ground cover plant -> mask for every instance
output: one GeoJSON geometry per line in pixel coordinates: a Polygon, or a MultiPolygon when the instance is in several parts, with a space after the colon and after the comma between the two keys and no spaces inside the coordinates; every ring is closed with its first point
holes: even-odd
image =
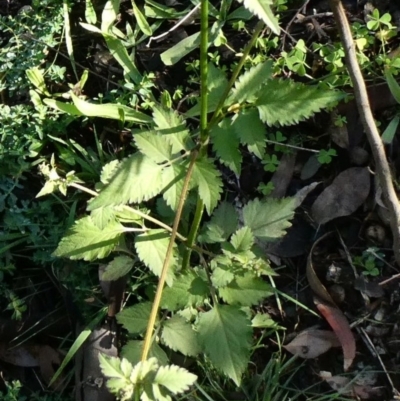
{"type": "MultiPolygon", "coordinates": [[[[254,1],[166,5],[151,1],[141,4],[112,1],[100,4],[88,2],[32,4],[31,9],[2,11],[3,56],[9,64],[3,78],[3,114],[2,166],[5,175],[2,187],[2,288],[5,325],[16,327],[3,340],[1,356],[5,373],[13,364],[21,370],[7,375],[3,397],[50,399],[221,399],[391,399],[397,395],[396,319],[386,306],[399,307],[396,292],[396,228],[384,178],[391,184],[391,171],[381,174],[383,167],[363,135],[349,85],[354,76],[345,69],[343,49],[330,12],[315,4],[321,15],[307,12],[307,3],[254,1]],[[376,172],[373,194],[368,166],[376,172]],[[53,21],[42,24],[40,11],[53,21]],[[340,345],[342,353],[325,352],[340,345]],[[17,376],[25,385],[10,382],[17,376]],[[323,324],[315,310],[327,320],[323,324]]],[[[398,96],[395,9],[371,3],[376,8],[360,20],[357,7],[348,9],[356,42],[355,55],[367,81],[386,80],[388,84],[369,87],[372,106],[380,122],[384,142],[395,148],[398,119],[394,106],[398,96]]],[[[395,178],[396,153],[388,153],[395,178]]]]}

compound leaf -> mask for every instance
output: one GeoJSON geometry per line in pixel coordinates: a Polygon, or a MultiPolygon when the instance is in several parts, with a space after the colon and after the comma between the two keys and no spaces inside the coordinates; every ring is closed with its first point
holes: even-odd
{"type": "Polygon", "coordinates": [[[236,304],[243,306],[249,306],[258,304],[261,299],[271,296],[273,294],[271,286],[262,279],[254,276],[251,272],[241,277],[237,277],[225,287],[219,288],[219,293],[226,303],[233,305],[236,304]]]}
{"type": "Polygon", "coordinates": [[[249,359],[252,334],[251,323],[244,313],[238,307],[220,305],[209,311],[201,314],[197,325],[200,344],[216,368],[228,376],[239,386],[241,381],[241,376],[247,366],[249,359]]]}
{"type": "MultiPolygon", "coordinates": [[[[153,273],[159,277],[161,273],[169,242],[170,235],[162,229],[153,229],[137,236],[135,242],[135,247],[140,259],[153,273]]],[[[174,275],[173,271],[177,264],[175,258],[173,257],[170,262],[171,264],[168,271],[166,281],[169,287],[173,285],[174,275]]]]}
{"type": "Polygon", "coordinates": [[[222,190],[222,181],[220,177],[220,172],[216,168],[212,161],[206,158],[202,158],[197,160],[194,166],[193,170],[192,179],[198,187],[199,196],[203,202],[209,215],[210,215],[216,206],[220,198],[222,190]]]}
{"type": "Polygon", "coordinates": [[[341,100],[343,96],[339,91],[320,89],[314,86],[309,86],[289,80],[272,79],[268,81],[260,93],[260,95],[255,103],[258,109],[261,120],[269,125],[291,125],[310,117],[315,113],[326,107],[334,102],[341,100]]]}
{"type": "Polygon", "coordinates": [[[294,211],[297,205],[296,198],[275,199],[269,198],[267,200],[263,201],[256,199],[244,206],[243,211],[243,215],[244,225],[250,228],[255,237],[269,241],[275,240],[284,236],[287,228],[291,226],[290,220],[294,217],[294,211]]]}
{"type": "Polygon", "coordinates": [[[193,329],[191,324],[187,322],[184,318],[178,315],[174,315],[171,319],[168,320],[164,323],[161,337],[165,344],[174,351],[178,351],[187,356],[194,356],[198,354],[201,350],[198,342],[197,333],[193,329]]]}
{"type": "Polygon", "coordinates": [[[67,257],[71,259],[83,259],[87,261],[104,258],[109,255],[118,243],[121,235],[125,230],[122,225],[114,221],[112,221],[102,229],[95,225],[89,216],[76,221],[61,240],[53,255],[60,257],[67,257]]]}
{"type": "Polygon", "coordinates": [[[174,365],[169,365],[167,366],[161,366],[158,370],[156,375],[154,379],[154,383],[162,386],[168,389],[171,393],[176,394],[181,393],[185,391],[197,380],[197,376],[189,372],[185,369],[174,365]]]}
{"type": "Polygon", "coordinates": [[[148,200],[157,195],[162,190],[162,167],[157,164],[148,158],[139,153],[135,153],[120,163],[109,183],[100,193],[101,194],[90,202],[87,209],[93,210],[102,206],[132,203],[139,203],[143,201],[148,200]]]}

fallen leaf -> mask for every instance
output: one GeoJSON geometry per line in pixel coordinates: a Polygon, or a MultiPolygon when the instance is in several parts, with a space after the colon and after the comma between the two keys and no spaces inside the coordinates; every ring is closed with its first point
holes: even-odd
{"type": "Polygon", "coordinates": [[[302,332],[292,341],[288,344],[283,347],[288,351],[293,354],[305,359],[313,359],[326,352],[331,348],[340,346],[340,343],[334,333],[330,331],[311,329],[309,329],[302,332]]]}
{"type": "Polygon", "coordinates": [[[329,186],[321,193],[312,206],[311,213],[313,218],[317,224],[323,224],[335,218],[349,215],[358,209],[365,202],[370,190],[370,175],[368,169],[363,167],[354,167],[346,170],[337,176],[330,186],[329,186]]]}

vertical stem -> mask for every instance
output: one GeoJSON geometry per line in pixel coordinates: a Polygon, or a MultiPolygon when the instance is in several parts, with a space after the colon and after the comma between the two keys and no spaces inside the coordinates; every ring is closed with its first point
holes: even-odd
{"type": "Polygon", "coordinates": [[[161,274],[159,280],[149,319],[145,336],[141,359],[142,362],[146,361],[148,356],[152,341],[152,336],[161,300],[162,293],[165,283],[170,264],[173,248],[177,234],[178,227],[185,202],[190,180],[193,170],[194,165],[198,155],[197,151],[192,153],[192,157],[185,179],[173,225],[170,239],[166,253],[161,274]]]}
{"type": "MultiPolygon", "coordinates": [[[[209,24],[208,17],[208,0],[201,0],[201,27],[200,58],[200,66],[201,88],[200,86],[201,93],[201,97],[200,104],[201,108],[200,113],[200,133],[201,147],[207,144],[208,138],[207,124],[208,104],[208,87],[207,83],[208,75],[208,28],[209,24]]],[[[202,150],[202,154],[205,152],[202,150]]]]}

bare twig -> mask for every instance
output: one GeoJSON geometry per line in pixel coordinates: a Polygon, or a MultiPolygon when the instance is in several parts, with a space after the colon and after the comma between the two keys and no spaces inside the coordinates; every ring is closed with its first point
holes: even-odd
{"type": "Polygon", "coordinates": [[[390,215],[390,221],[393,238],[393,245],[394,255],[397,263],[400,267],[400,231],[399,227],[400,219],[400,208],[398,199],[394,188],[390,169],[382,142],[373,117],[364,80],[356,57],[355,47],[350,28],[343,6],[340,0],[330,0],[331,7],[336,21],[344,48],[347,66],[353,85],[355,98],[360,115],[372,152],[376,166],[377,174],[384,198],[384,201],[390,215]]]}

